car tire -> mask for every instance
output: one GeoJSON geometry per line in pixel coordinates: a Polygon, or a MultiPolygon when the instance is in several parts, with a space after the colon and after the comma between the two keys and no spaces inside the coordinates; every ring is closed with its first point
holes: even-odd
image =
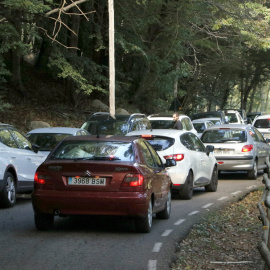
{"type": "Polygon", "coordinates": [[[150,199],[149,201],[148,212],[146,216],[141,218],[137,218],[135,221],[136,227],[136,231],[142,233],[149,233],[151,231],[153,215],[152,210],[152,203],[150,199]]]}
{"type": "Polygon", "coordinates": [[[159,219],[169,219],[171,211],[171,190],[169,190],[165,206],[164,210],[161,210],[163,211],[157,213],[156,216],[159,219]]]}
{"type": "MultiPolygon", "coordinates": [[[[268,174],[266,175],[269,176],[270,174],[270,169],[267,164],[267,160],[268,158],[266,158],[266,168],[264,168],[264,173],[268,174]]],[[[269,156],[269,161],[270,161],[270,157],[269,156]]]]}
{"type": "Polygon", "coordinates": [[[218,170],[218,179],[222,178],[222,171],[218,170]]]}
{"type": "Polygon", "coordinates": [[[189,172],[184,185],[182,189],[179,192],[179,194],[180,198],[186,200],[190,200],[192,198],[193,194],[193,175],[191,171],[189,171],[189,172]]]}
{"type": "Polygon", "coordinates": [[[205,190],[208,192],[215,192],[217,191],[218,181],[218,171],[216,165],[213,170],[210,184],[209,184],[205,186],[205,190]]]}
{"type": "Polygon", "coordinates": [[[256,180],[257,178],[258,172],[257,165],[257,161],[254,161],[253,168],[253,169],[247,172],[248,178],[251,179],[256,180]]]}
{"type": "Polygon", "coordinates": [[[51,229],[52,229],[54,220],[54,215],[50,214],[35,214],[34,216],[36,229],[38,230],[45,231],[51,229]]]}
{"type": "Polygon", "coordinates": [[[264,169],[264,173],[266,173],[269,177],[269,170],[268,166],[264,169]]]}
{"type": "Polygon", "coordinates": [[[15,179],[13,174],[9,172],[7,172],[4,177],[3,182],[3,188],[1,192],[0,193],[0,206],[5,208],[12,207],[15,205],[16,201],[16,195],[17,191],[15,179]]]}

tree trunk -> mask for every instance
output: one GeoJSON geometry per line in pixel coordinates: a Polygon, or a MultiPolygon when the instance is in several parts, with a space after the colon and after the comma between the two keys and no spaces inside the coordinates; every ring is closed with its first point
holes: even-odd
{"type": "MultiPolygon", "coordinates": [[[[12,69],[12,73],[11,82],[12,84],[20,94],[25,95],[25,91],[23,85],[21,77],[21,62],[22,56],[20,51],[17,46],[17,48],[13,48],[11,51],[12,69]]],[[[21,32],[22,32],[21,28],[21,24],[19,20],[20,16],[20,14],[18,14],[18,20],[14,20],[13,24],[18,33],[18,36],[21,37],[21,32]]]]}
{"type": "Polygon", "coordinates": [[[16,89],[17,91],[23,95],[25,95],[21,77],[21,55],[18,49],[12,49],[11,53],[12,55],[12,84],[16,89]]]}
{"type": "Polygon", "coordinates": [[[254,97],[255,95],[256,89],[255,87],[252,91],[251,95],[250,96],[250,102],[249,107],[247,111],[248,112],[252,112],[253,110],[254,97]]]}
{"type": "MultiPolygon", "coordinates": [[[[73,48],[71,48],[69,49],[71,53],[72,54],[76,55],[77,53],[77,49],[73,49],[78,47],[78,41],[80,22],[80,16],[74,15],[72,15],[71,18],[71,24],[70,28],[77,34],[75,35],[74,33],[70,32],[68,46],[73,48]]],[[[71,77],[67,77],[65,81],[65,92],[64,92],[67,105],[68,104],[75,104],[75,88],[76,86],[74,81],[71,77]]],[[[71,12],[77,13],[77,8],[73,8],[71,12]]]]}

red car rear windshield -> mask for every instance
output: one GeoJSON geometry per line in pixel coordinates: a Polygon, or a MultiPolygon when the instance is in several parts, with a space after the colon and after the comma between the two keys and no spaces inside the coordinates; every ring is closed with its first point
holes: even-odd
{"type": "Polygon", "coordinates": [[[64,141],[55,149],[49,159],[70,159],[93,160],[105,160],[112,161],[116,160],[127,161],[133,161],[134,159],[133,147],[131,142],[105,141],[64,141]]]}

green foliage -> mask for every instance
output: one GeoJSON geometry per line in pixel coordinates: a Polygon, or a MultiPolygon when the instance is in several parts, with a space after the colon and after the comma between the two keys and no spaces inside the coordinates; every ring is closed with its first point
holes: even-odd
{"type": "Polygon", "coordinates": [[[12,105],[6,102],[5,102],[1,99],[4,97],[0,95],[0,112],[4,112],[4,111],[9,109],[12,108],[12,105]]]}
{"type": "MultiPolygon", "coordinates": [[[[120,0],[115,2],[115,46],[116,92],[117,103],[128,103],[142,111],[149,112],[166,110],[173,99],[175,85],[178,85],[177,93],[184,101],[184,107],[190,112],[200,105],[202,109],[226,105],[235,85],[243,85],[237,88],[246,100],[250,97],[252,90],[270,78],[269,58],[265,57],[270,48],[270,11],[264,1],[260,0],[235,1],[231,0],[204,1],[196,0],[191,1],[155,0],[120,0]]],[[[76,54],[72,53],[67,49],[71,34],[70,29],[72,15],[54,13],[47,17],[45,13],[59,7],[59,1],[49,0],[45,1],[33,0],[2,0],[0,14],[0,82],[4,81],[12,74],[10,53],[14,48],[23,56],[30,52],[39,53],[39,59],[45,59],[38,68],[62,79],[72,78],[76,85],[76,91],[92,96],[101,94],[106,99],[108,95],[109,57],[108,1],[88,1],[82,4],[77,12],[85,12],[80,21],[78,50],[76,54]],[[57,33],[55,43],[48,38],[49,33],[57,33]],[[54,23],[58,17],[58,24],[54,23]]]]}
{"type": "Polygon", "coordinates": [[[84,93],[88,95],[92,93],[92,91],[96,90],[99,91],[106,93],[106,91],[100,87],[91,85],[86,78],[82,76],[83,72],[83,69],[80,69],[75,66],[74,66],[68,62],[66,58],[65,58],[59,54],[55,54],[50,57],[50,61],[48,66],[52,68],[56,68],[57,72],[57,76],[64,79],[69,78],[67,77],[72,78],[78,87],[78,91],[82,91],[84,93]]]}

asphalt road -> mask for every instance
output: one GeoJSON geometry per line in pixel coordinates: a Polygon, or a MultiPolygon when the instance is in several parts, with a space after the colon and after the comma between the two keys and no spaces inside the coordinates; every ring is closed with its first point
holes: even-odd
{"type": "Polygon", "coordinates": [[[257,180],[246,180],[246,174],[224,174],[219,181],[218,191],[213,193],[206,193],[203,188],[195,190],[193,198],[189,201],[179,200],[177,196],[173,196],[171,216],[169,220],[162,220],[154,219],[152,230],[149,234],[135,233],[134,220],[126,218],[112,217],[98,217],[94,216],[88,217],[56,218],[52,231],[42,232],[35,230],[33,211],[30,196],[20,196],[15,207],[7,209],[0,209],[0,270],[32,270],[36,269],[49,270],[87,270],[123,270],[168,270],[175,257],[178,242],[188,233],[192,225],[198,221],[205,213],[235,200],[262,185],[262,173],[257,180]]]}

